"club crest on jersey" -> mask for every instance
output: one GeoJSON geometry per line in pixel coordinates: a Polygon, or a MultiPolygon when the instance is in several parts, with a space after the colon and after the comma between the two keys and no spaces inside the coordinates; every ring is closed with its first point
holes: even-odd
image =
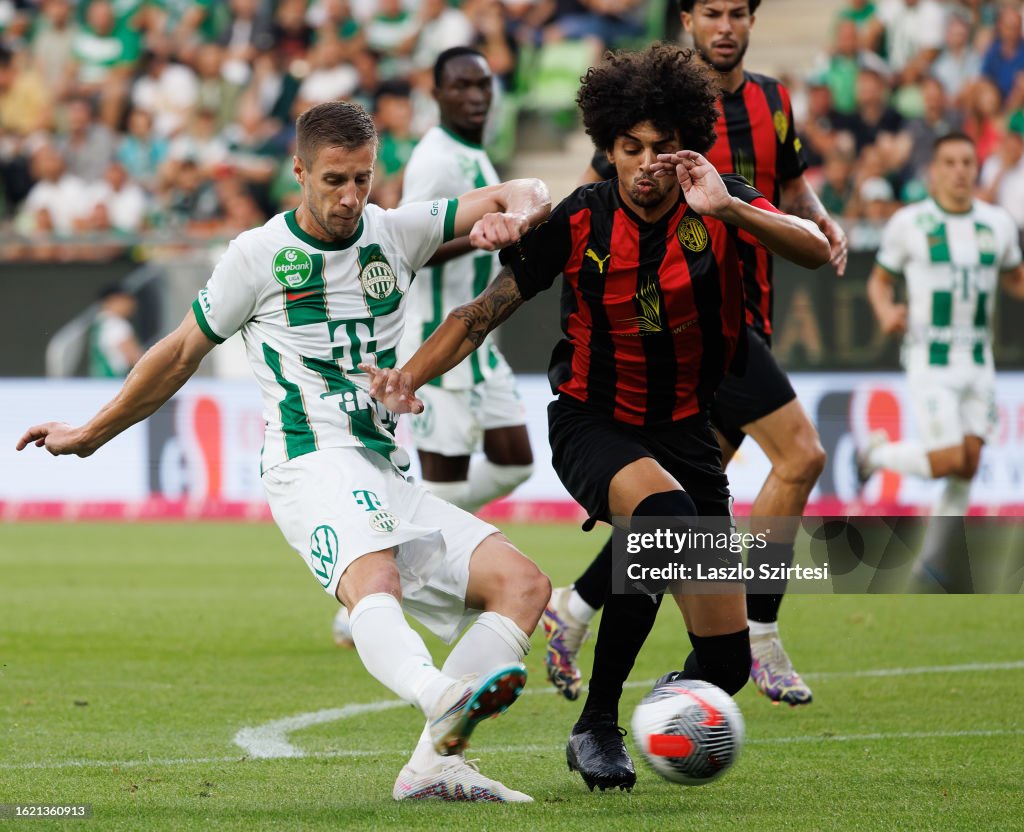
{"type": "Polygon", "coordinates": [[[789,125],[788,120],[785,114],[782,110],[776,110],[773,114],[773,123],[777,137],[780,143],[784,143],[788,134],[789,125]]]}
{"type": "Polygon", "coordinates": [[[708,242],[708,233],[702,221],[695,217],[684,217],[678,226],[676,234],[678,240],[683,247],[694,252],[703,251],[708,242]]]}
{"type": "Polygon", "coordinates": [[[276,253],[273,260],[273,277],[282,285],[287,288],[295,288],[300,287],[308,281],[313,272],[313,263],[309,255],[301,249],[293,247],[285,247],[276,253]]]}
{"type": "Polygon", "coordinates": [[[395,289],[398,280],[392,268],[382,254],[378,254],[367,261],[362,267],[359,275],[359,279],[365,295],[371,299],[380,301],[389,297],[395,289]]]}
{"type": "Polygon", "coordinates": [[[390,512],[385,510],[380,510],[371,516],[369,520],[370,527],[375,531],[385,533],[393,532],[400,524],[400,520],[390,512]]]}

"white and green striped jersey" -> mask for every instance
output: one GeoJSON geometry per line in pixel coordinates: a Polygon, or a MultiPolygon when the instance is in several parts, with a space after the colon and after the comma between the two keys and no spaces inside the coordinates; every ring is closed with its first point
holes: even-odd
{"type": "Polygon", "coordinates": [[[408,464],[405,452],[398,453],[394,435],[396,416],[368,397],[368,377],[356,366],[362,362],[393,368],[404,323],[405,301],[416,272],[442,242],[452,239],[457,201],[440,199],[387,211],[368,204],[354,236],[334,245],[315,238],[301,230],[293,212],[276,215],[262,227],[242,233],[232,242],[192,307],[202,332],[218,343],[240,329],[263,398],[266,427],[262,459],[262,470],[310,452],[328,447],[361,446],[382,454],[400,468],[408,464]]]}
{"type": "MultiPolygon", "coordinates": [[[[404,172],[402,204],[458,196],[474,189],[500,183],[499,177],[482,146],[468,143],[442,127],[433,127],[424,136],[413,152],[404,172]]],[[[470,301],[483,291],[500,269],[496,252],[476,251],[424,270],[411,290],[406,332],[399,350],[400,361],[404,364],[453,309],[470,301]]],[[[431,383],[451,390],[465,390],[483,381],[505,363],[489,335],[481,346],[459,365],[431,383]]]]}
{"type": "Polygon", "coordinates": [[[908,327],[904,340],[904,364],[906,368],[992,366],[991,324],[1000,271],[1013,269],[1022,261],[1017,229],[1006,210],[977,200],[969,211],[957,214],[944,212],[932,198],[899,209],[887,223],[876,262],[892,274],[905,277],[909,310],[908,327]]]}

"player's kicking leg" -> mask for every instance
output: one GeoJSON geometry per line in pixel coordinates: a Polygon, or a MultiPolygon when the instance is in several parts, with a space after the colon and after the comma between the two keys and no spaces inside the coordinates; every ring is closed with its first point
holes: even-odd
{"type": "MultiPolygon", "coordinates": [[[[442,672],[451,676],[487,675],[497,668],[519,665],[529,650],[529,633],[533,631],[550,592],[548,579],[500,534],[493,534],[475,547],[464,570],[458,559],[446,569],[445,574],[430,583],[434,590],[462,585],[467,608],[485,611],[477,617],[464,613],[463,618],[474,621],[463,634],[442,667],[442,672]]],[[[392,793],[396,800],[423,799],[529,802],[531,798],[483,775],[459,754],[445,757],[438,753],[436,741],[443,727],[428,720],[412,757],[399,775],[392,793]]],[[[458,541],[445,534],[448,546],[458,548],[458,541]]],[[[446,714],[441,715],[442,720],[454,721],[446,714]]],[[[459,620],[455,632],[465,623],[459,620]]]]}

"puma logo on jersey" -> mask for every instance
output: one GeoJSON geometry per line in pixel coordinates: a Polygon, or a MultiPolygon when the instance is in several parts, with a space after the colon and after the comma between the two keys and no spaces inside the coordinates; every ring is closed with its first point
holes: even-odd
{"type": "Polygon", "coordinates": [[[587,248],[585,252],[585,256],[593,260],[598,266],[599,273],[603,274],[605,269],[605,265],[610,257],[610,253],[603,258],[599,258],[592,248],[587,248]]]}

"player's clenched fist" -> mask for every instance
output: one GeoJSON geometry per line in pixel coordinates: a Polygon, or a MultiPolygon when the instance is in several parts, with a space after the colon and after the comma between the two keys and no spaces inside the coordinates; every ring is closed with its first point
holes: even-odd
{"type": "Polygon", "coordinates": [[[424,409],[423,402],[414,395],[411,375],[397,369],[381,369],[369,364],[360,364],[359,368],[370,376],[369,394],[393,413],[421,413],[424,409]]]}
{"type": "Polygon", "coordinates": [[[470,233],[470,242],[475,248],[492,251],[505,247],[518,241],[529,228],[528,218],[520,214],[504,213],[490,213],[485,215],[475,223],[470,233]]]}
{"type": "Polygon", "coordinates": [[[64,422],[48,422],[28,429],[19,440],[16,447],[19,452],[30,444],[34,444],[38,447],[45,447],[53,456],[72,454],[82,457],[86,457],[92,454],[96,448],[89,445],[81,438],[79,430],[64,422]]]}

